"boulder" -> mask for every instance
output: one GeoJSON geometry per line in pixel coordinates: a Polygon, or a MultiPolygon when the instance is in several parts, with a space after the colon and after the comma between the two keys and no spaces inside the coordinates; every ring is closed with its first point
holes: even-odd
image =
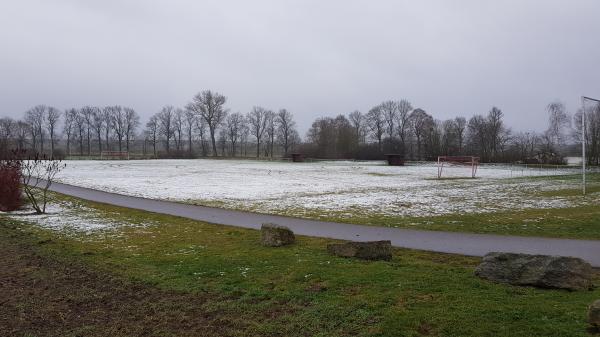
{"type": "Polygon", "coordinates": [[[600,328],[600,300],[595,300],[590,306],[588,310],[588,320],[591,325],[597,328],[600,328]]]}
{"type": "Polygon", "coordinates": [[[579,258],[570,257],[508,253],[492,252],[485,255],[481,263],[475,270],[475,275],[481,278],[497,282],[515,285],[574,290],[579,290],[590,289],[592,286],[592,268],[590,264],[579,258]]]}
{"type": "Polygon", "coordinates": [[[392,259],[392,250],[391,241],[387,240],[385,241],[357,242],[351,242],[336,244],[328,244],[327,249],[330,254],[343,257],[352,257],[369,260],[384,260],[388,261],[392,259]]]}
{"type": "Polygon", "coordinates": [[[290,229],[286,227],[273,224],[266,223],[261,225],[261,242],[263,246],[278,247],[291,244],[295,242],[295,235],[290,229]]]}

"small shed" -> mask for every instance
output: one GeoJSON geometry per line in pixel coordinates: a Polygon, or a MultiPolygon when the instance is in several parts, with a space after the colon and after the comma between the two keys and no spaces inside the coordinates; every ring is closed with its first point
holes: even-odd
{"type": "Polygon", "coordinates": [[[304,162],[305,159],[304,154],[300,153],[293,153],[291,154],[292,160],[292,162],[304,162]]]}
{"type": "Polygon", "coordinates": [[[404,155],[400,154],[385,154],[385,155],[387,159],[388,165],[393,166],[404,166],[404,155]]]}

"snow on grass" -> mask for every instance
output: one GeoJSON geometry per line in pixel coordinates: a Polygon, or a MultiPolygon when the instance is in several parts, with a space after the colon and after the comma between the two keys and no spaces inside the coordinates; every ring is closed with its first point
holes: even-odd
{"type": "MultiPolygon", "coordinates": [[[[567,185],[556,186],[557,180],[532,179],[528,180],[509,178],[574,173],[570,170],[512,169],[508,166],[481,166],[478,172],[478,179],[450,179],[436,180],[437,168],[433,163],[400,167],[387,166],[384,162],[363,162],[339,161],[308,163],[295,163],[240,160],[201,160],[93,161],[70,161],[58,178],[60,182],[128,195],[201,204],[271,213],[302,216],[306,212],[328,214],[332,211],[347,217],[355,214],[393,216],[428,216],[452,213],[497,211],[511,209],[568,207],[574,202],[568,198],[535,196],[532,191],[548,190],[571,187],[567,185]]],[[[444,177],[457,178],[470,176],[470,168],[445,168],[444,177]]]]}
{"type": "Polygon", "coordinates": [[[120,221],[112,218],[105,213],[75,202],[67,201],[52,202],[47,205],[45,214],[35,214],[33,209],[26,209],[10,212],[3,213],[11,218],[36,224],[41,227],[53,230],[77,233],[85,233],[89,234],[103,230],[120,228],[124,226],[145,226],[149,224],[133,224],[129,222],[120,221]]]}

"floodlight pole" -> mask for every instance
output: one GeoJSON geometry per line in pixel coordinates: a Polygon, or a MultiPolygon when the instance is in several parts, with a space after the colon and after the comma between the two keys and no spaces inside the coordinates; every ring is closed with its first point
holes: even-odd
{"type": "Polygon", "coordinates": [[[586,117],[585,104],[585,100],[589,100],[594,101],[600,104],[600,100],[584,96],[582,96],[582,153],[582,191],[584,196],[586,193],[586,145],[585,147],[586,141],[585,137],[586,135],[586,117]]]}
{"type": "Polygon", "coordinates": [[[585,122],[586,118],[585,105],[585,101],[586,97],[582,95],[582,151],[582,192],[584,196],[586,193],[586,145],[585,147],[586,141],[586,124],[585,122]]]}

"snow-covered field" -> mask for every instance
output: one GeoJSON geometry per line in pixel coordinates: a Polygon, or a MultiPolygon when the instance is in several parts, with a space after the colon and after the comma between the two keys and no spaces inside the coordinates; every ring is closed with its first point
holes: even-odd
{"type": "MultiPolygon", "coordinates": [[[[362,162],[338,161],[307,163],[294,163],[241,160],[201,160],[92,161],[69,161],[66,168],[58,178],[60,182],[129,195],[270,213],[300,216],[334,215],[342,218],[356,216],[426,216],[452,213],[487,212],[510,209],[567,207],[576,202],[570,198],[543,197],[534,192],[570,187],[557,181],[542,179],[509,179],[524,176],[555,175],[575,172],[567,170],[512,169],[508,166],[482,166],[478,172],[478,179],[454,179],[436,180],[437,166],[428,164],[400,167],[391,167],[382,162],[362,162]]],[[[445,168],[444,177],[470,177],[470,168],[445,168]]]]}

